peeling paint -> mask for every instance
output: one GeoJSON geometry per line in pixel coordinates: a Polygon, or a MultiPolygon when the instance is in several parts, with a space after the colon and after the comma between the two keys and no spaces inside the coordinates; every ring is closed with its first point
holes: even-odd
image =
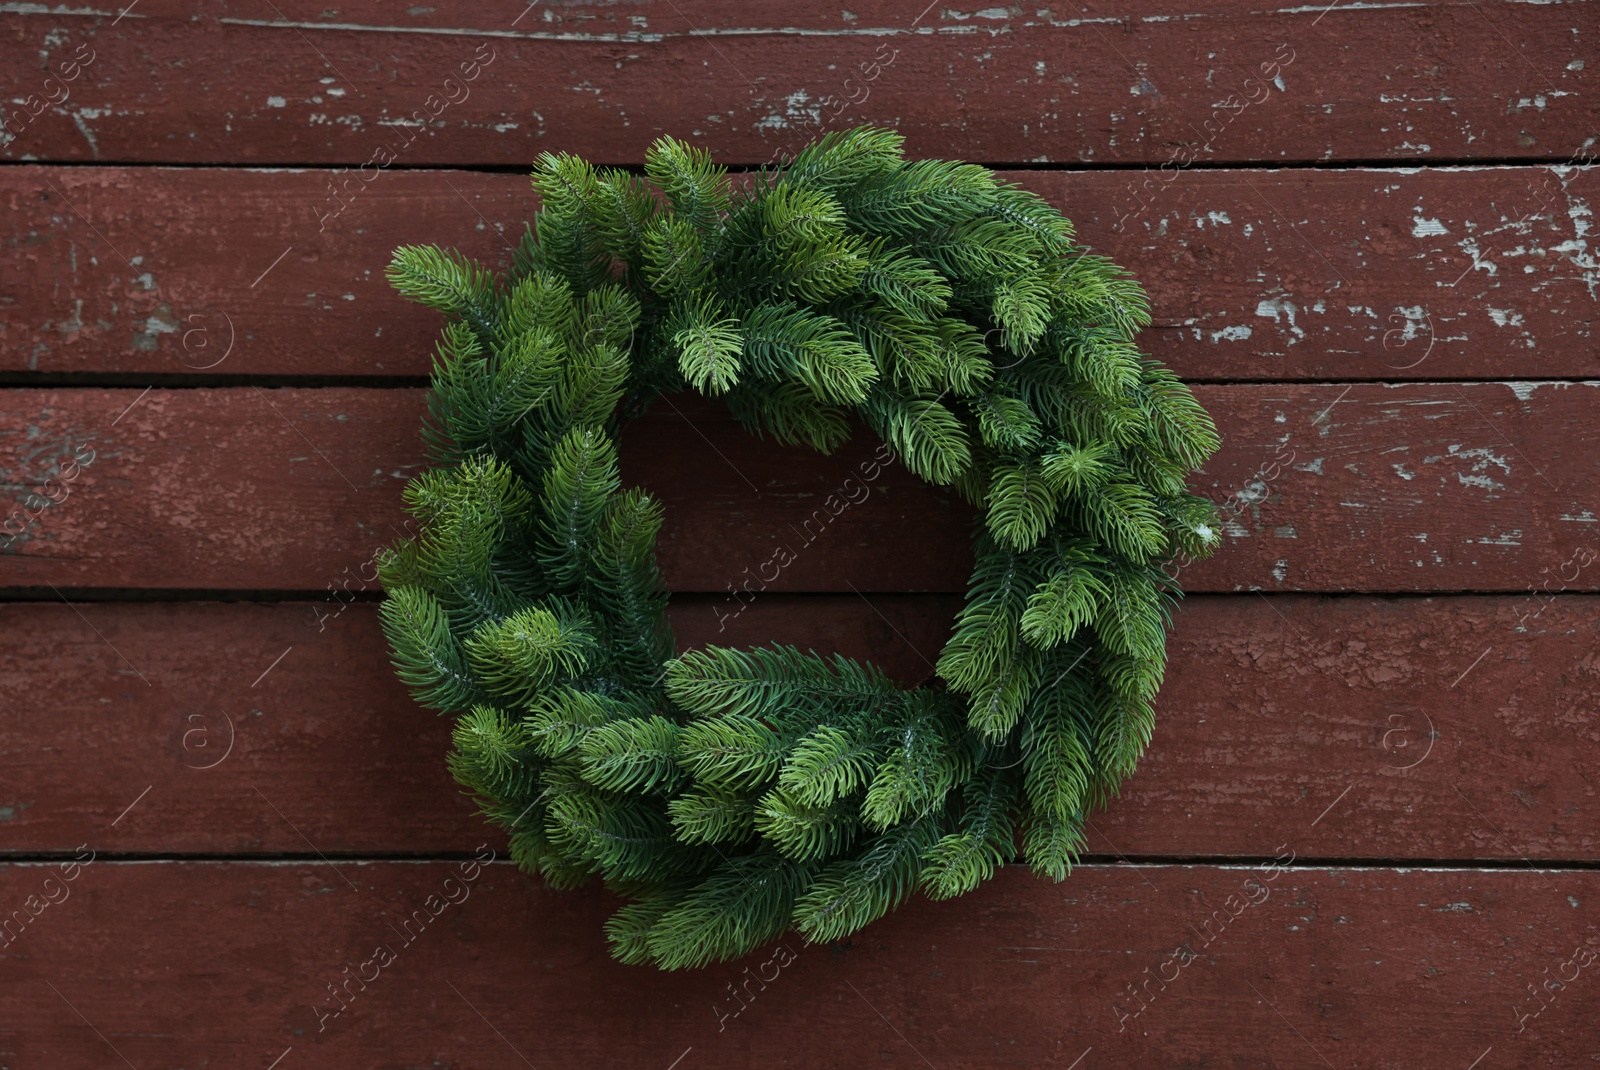
{"type": "Polygon", "coordinates": [[[153,351],[159,348],[160,335],[176,333],[179,328],[179,322],[168,303],[162,303],[153,314],[147,317],[142,329],[135,329],[131,343],[133,349],[143,351],[153,351]]]}
{"type": "Polygon", "coordinates": [[[1210,333],[1210,340],[1214,343],[1222,340],[1233,341],[1241,341],[1251,337],[1252,331],[1250,327],[1241,325],[1226,327],[1210,333]]]}
{"type": "Polygon", "coordinates": [[[1259,301],[1255,310],[1257,317],[1271,318],[1275,324],[1280,323],[1280,317],[1287,319],[1290,332],[1295,338],[1289,344],[1305,338],[1305,330],[1296,325],[1296,305],[1286,297],[1275,297],[1259,301]]]}
{"type": "Polygon", "coordinates": [[[1512,473],[1508,461],[1502,456],[1497,455],[1487,448],[1463,449],[1459,444],[1453,444],[1447,447],[1448,454],[1453,457],[1470,458],[1477,460],[1473,467],[1473,471],[1478,472],[1485,471],[1490,463],[1499,467],[1508,476],[1512,473]]]}
{"type": "Polygon", "coordinates": [[[1457,478],[1462,485],[1473,486],[1489,490],[1504,490],[1504,485],[1487,476],[1474,474],[1456,473],[1457,478]]]}

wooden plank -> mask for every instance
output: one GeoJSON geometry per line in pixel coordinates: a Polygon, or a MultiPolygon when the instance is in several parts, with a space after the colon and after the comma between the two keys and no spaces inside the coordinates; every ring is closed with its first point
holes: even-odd
{"type": "Polygon", "coordinates": [[[1592,377],[1596,368],[1593,313],[1600,271],[1592,249],[1590,207],[1600,192],[1600,173],[1590,168],[1431,168],[1414,172],[1389,170],[1193,171],[1165,180],[1141,176],[1108,189],[1107,175],[1024,174],[1023,182],[1055,204],[1091,208],[1084,239],[1131,269],[1152,297],[1153,325],[1139,340],[1150,352],[1188,378],[1288,380],[1411,380],[1592,377]]]}
{"type": "MultiPolygon", "coordinates": [[[[0,681],[10,709],[33,711],[0,727],[13,770],[0,798],[6,853],[69,848],[137,802],[118,826],[123,850],[164,852],[446,852],[467,850],[489,831],[444,768],[450,721],[416,706],[394,676],[374,605],[354,602],[371,570],[356,561],[326,603],[261,605],[204,603],[12,604],[0,609],[9,641],[0,652],[0,681]]],[[[789,597],[781,620],[766,604],[732,617],[723,640],[746,645],[778,638],[809,644],[837,639],[913,683],[928,671],[898,633],[927,650],[941,645],[955,607],[946,595],[934,615],[914,596],[881,595],[873,599],[884,617],[841,611],[837,603],[789,597]],[[776,629],[759,637],[751,630],[761,622],[776,629]]],[[[700,644],[719,634],[711,607],[702,599],[674,607],[685,639],[700,644]]]]}
{"type": "Polygon", "coordinates": [[[70,8],[13,15],[0,54],[14,78],[10,159],[271,164],[383,162],[390,151],[404,164],[525,164],[540,149],[568,149],[608,162],[635,162],[662,132],[699,137],[730,162],[758,163],[802,143],[815,128],[873,121],[898,125],[915,151],[1002,162],[1161,163],[1178,153],[1212,163],[1262,160],[1564,158],[1586,137],[1583,103],[1593,84],[1580,6],[1422,3],[1398,8],[1305,5],[1264,11],[1247,1],[1096,5],[1094,10],[926,7],[924,0],[807,10],[749,8],[730,0],[526,7],[479,2],[404,13],[374,5],[349,11],[296,1],[265,9],[237,0],[189,4],[148,0],[137,9],[70,8]],[[46,83],[74,55],[84,57],[73,80],[46,83]]]}
{"type": "MultiPolygon", "coordinates": [[[[1547,601],[1503,596],[1418,599],[1192,596],[1179,611],[1153,745],[1119,798],[1092,819],[1087,850],[1101,857],[1234,858],[1269,854],[1291,826],[1300,856],[1321,859],[1582,860],[1600,851],[1593,793],[1600,688],[1593,657],[1600,603],[1581,594],[1547,601]]],[[[19,715],[0,724],[0,748],[11,756],[0,802],[7,853],[67,852],[115,823],[115,850],[156,854],[322,852],[329,855],[463,852],[487,837],[501,847],[444,772],[448,721],[413,705],[392,674],[372,604],[12,604],[1,610],[11,639],[0,659],[0,686],[19,715]]],[[[928,677],[960,600],[953,596],[791,596],[771,594],[729,619],[713,597],[675,598],[672,615],[681,648],[781,642],[873,660],[907,685],[928,677]]]]}
{"type": "MultiPolygon", "coordinates": [[[[1189,590],[1426,591],[1526,589],[1592,541],[1596,502],[1597,384],[1207,385],[1197,391],[1228,440],[1195,485],[1226,507],[1228,544],[1215,558],[1182,570],[1189,590]]],[[[65,587],[319,590],[402,532],[401,486],[420,469],[420,391],[347,389],[13,389],[0,394],[0,453],[17,506],[76,449],[97,452],[0,558],[0,585],[28,588],[65,587]]],[[[927,487],[897,464],[864,476],[873,447],[866,433],[831,459],[754,439],[710,402],[682,396],[627,428],[622,441],[624,476],[656,492],[668,510],[659,556],[673,590],[719,592],[757,577],[784,545],[797,558],[769,586],[792,591],[965,591],[970,569],[970,511],[948,490],[927,487]]],[[[1577,569],[1571,588],[1595,591],[1600,569],[1577,569]]]]}
{"type": "MultiPolygon", "coordinates": [[[[1075,218],[1081,240],[1127,266],[1148,287],[1155,322],[1140,343],[1186,377],[1205,379],[1407,379],[1587,377],[1596,371],[1593,305],[1600,278],[1589,236],[1600,171],[1500,167],[1473,169],[1165,172],[1153,178],[1122,172],[1010,172],[1075,218]]],[[[0,263],[0,371],[161,375],[424,376],[438,317],[395,296],[381,272],[395,245],[424,242],[453,245],[502,268],[535,202],[522,175],[404,171],[384,173],[331,199],[332,172],[20,167],[0,173],[11,257],[0,263]]]]}
{"type": "MultiPolygon", "coordinates": [[[[1493,1051],[1494,1067],[1578,1066],[1593,1049],[1593,1030],[1583,1026],[1600,940],[1600,875],[1591,870],[1509,871],[1172,866],[1082,867],[1057,888],[1015,871],[953,903],[915,901],[846,944],[823,949],[790,936],[740,962],[675,974],[609,962],[599,930],[611,903],[593,891],[552,895],[502,863],[121,863],[96,858],[63,884],[57,865],[12,865],[0,878],[7,908],[55,896],[2,953],[10,983],[0,990],[0,1051],[19,1065],[244,1066],[574,1066],[993,1067],[998,1065],[1383,1067],[1467,1065],[1493,1051]]],[[[1286,826],[1262,850],[1297,836],[1286,826]]],[[[115,832],[90,845],[109,853],[115,832]]]]}

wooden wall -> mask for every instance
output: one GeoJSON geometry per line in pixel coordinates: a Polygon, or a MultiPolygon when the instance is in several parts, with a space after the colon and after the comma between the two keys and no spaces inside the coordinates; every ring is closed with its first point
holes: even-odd
{"type": "MultiPolygon", "coordinates": [[[[0,480],[15,536],[0,551],[0,853],[0,1065],[67,1067],[1000,1067],[1578,1067],[1599,1058],[1600,940],[1600,361],[1597,355],[1596,4],[1588,2],[1253,5],[1237,0],[988,7],[867,0],[843,8],[696,0],[422,5],[143,0],[131,6],[9,4],[0,9],[6,121],[0,144],[0,480]],[[1195,484],[1228,508],[1227,548],[1188,571],[1155,743],[1118,801],[1091,823],[1091,855],[1061,886],[1014,868],[961,901],[913,904],[838,947],[790,939],[744,962],[669,976],[607,959],[598,893],[553,894],[517,872],[442,769],[448,725],[413,706],[388,669],[369,562],[404,523],[398,492],[421,463],[418,426],[434,318],[391,293],[381,271],[398,242],[443,242],[501,264],[532,206],[524,172],[545,149],[629,165],[662,132],[694,139],[728,163],[758,165],[825,130],[867,121],[897,126],[911,151],[993,164],[1064,208],[1085,241],[1136,271],[1155,306],[1145,346],[1195,384],[1226,440],[1195,484]]],[[[789,534],[856,463],[760,444],[698,399],[680,397],[625,432],[625,472],[666,500],[662,555],[681,643],[789,641],[876,659],[908,683],[926,677],[965,586],[969,516],[953,498],[891,469],[745,612],[729,620],[724,590],[789,534]]]]}

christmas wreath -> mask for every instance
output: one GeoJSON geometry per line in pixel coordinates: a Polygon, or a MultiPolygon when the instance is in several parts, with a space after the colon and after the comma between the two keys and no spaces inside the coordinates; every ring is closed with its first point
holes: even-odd
{"type": "Polygon", "coordinates": [[[1161,563],[1216,545],[1214,506],[1185,492],[1185,479],[1219,444],[1212,422],[1184,385],[1131,341],[1149,318],[1143,292],[1120,268],[1074,244],[1070,222],[1043,200],[970,163],[903,159],[901,137],[884,129],[831,133],[780,166],[731,177],[700,150],[667,138],[650,148],[642,176],[547,152],[532,175],[541,203],[505,276],[436,246],[397,249],[387,277],[402,294],[446,314],[423,431],[432,465],[403,492],[420,532],[381,553],[382,621],[399,675],[421,704],[456,715],[449,769],[508,837],[515,862],[560,888],[599,878],[629,901],[606,925],[616,958],[677,969],[742,955],[794,927],[811,941],[840,940],[920,891],[937,900],[968,892],[1021,852],[1035,873],[1062,880],[1082,847],[1084,815],[1112,795],[1149,742],[1175,590],[1161,563]],[[908,691],[871,664],[787,647],[675,651],[653,549],[664,513],[644,488],[624,486],[617,459],[618,427],[663,393],[688,389],[722,397],[750,432],[828,452],[850,437],[855,416],[923,480],[955,488],[978,509],[971,588],[931,682],[908,691]]]}

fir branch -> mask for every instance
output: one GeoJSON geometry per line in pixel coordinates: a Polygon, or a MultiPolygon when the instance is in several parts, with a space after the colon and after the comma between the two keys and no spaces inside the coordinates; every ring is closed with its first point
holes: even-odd
{"type": "Polygon", "coordinates": [[[489,271],[457,252],[444,250],[434,246],[402,246],[396,250],[386,273],[391,284],[404,296],[464,321],[486,345],[494,337],[498,323],[497,308],[499,298],[496,280],[489,271]]]}

